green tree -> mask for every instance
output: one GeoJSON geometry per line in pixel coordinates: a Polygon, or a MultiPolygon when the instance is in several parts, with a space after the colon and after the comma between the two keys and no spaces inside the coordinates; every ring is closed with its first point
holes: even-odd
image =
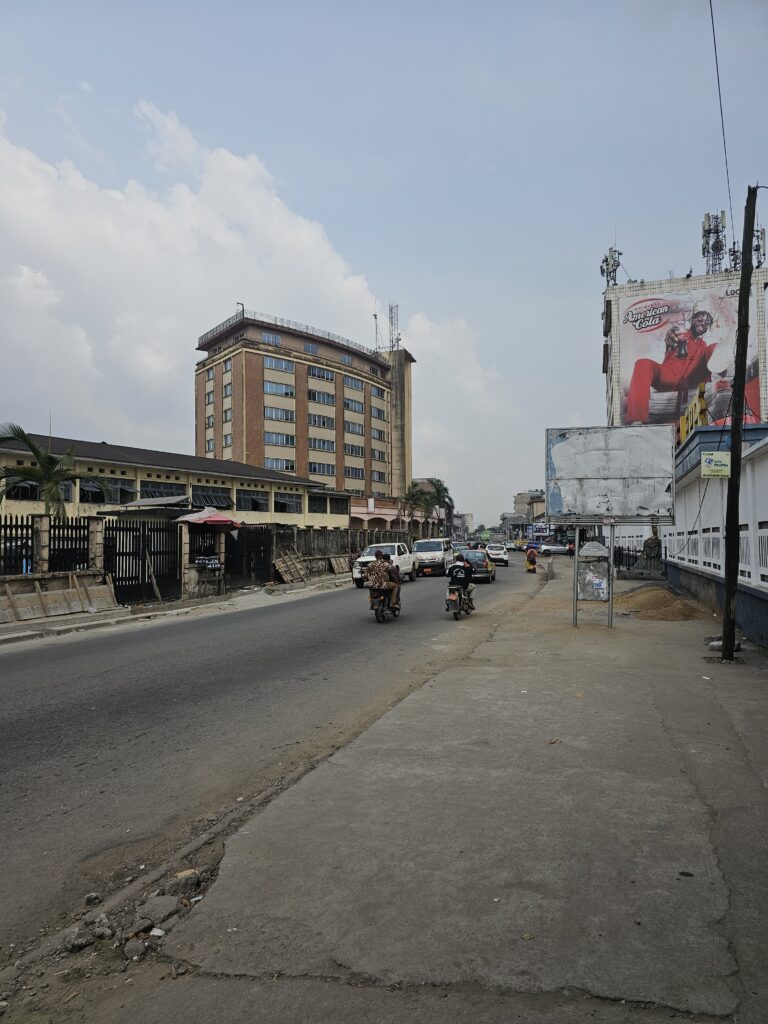
{"type": "Polygon", "coordinates": [[[444,481],[438,478],[429,478],[429,483],[431,487],[434,500],[434,504],[445,512],[445,520],[446,536],[452,535],[453,519],[453,514],[454,503],[447,486],[444,481]]]}
{"type": "Polygon", "coordinates": [[[104,495],[105,487],[99,479],[77,472],[71,449],[62,455],[56,455],[45,451],[18,424],[4,422],[0,427],[0,443],[19,442],[30,454],[34,463],[29,466],[9,466],[0,468],[0,498],[19,484],[31,484],[36,487],[39,500],[43,500],[46,514],[66,519],[66,508],[61,485],[82,480],[98,485],[104,495]]]}

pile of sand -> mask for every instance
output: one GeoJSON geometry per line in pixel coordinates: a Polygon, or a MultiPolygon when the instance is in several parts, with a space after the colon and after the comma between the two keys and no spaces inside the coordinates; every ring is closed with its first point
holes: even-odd
{"type": "Polygon", "coordinates": [[[637,618],[653,620],[674,621],[710,618],[711,614],[695,601],[677,595],[662,585],[648,585],[615,597],[614,604],[619,611],[633,612],[637,618]]]}

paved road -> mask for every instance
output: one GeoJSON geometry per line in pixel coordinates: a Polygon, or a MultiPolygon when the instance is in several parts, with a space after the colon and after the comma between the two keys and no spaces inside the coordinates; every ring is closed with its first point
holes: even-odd
{"type": "Polygon", "coordinates": [[[241,796],[249,797],[308,761],[328,754],[355,735],[393,703],[478,644],[498,618],[498,611],[516,591],[522,600],[542,583],[515,565],[500,569],[497,584],[478,588],[478,614],[458,625],[442,611],[442,581],[425,579],[405,585],[401,620],[380,626],[375,623],[362,593],[351,587],[272,607],[128,626],[57,640],[36,641],[0,650],[3,701],[0,713],[0,825],[6,859],[0,877],[0,944],[25,943],[41,929],[66,922],[89,888],[104,888],[162,860],[177,845],[202,828],[206,815],[219,815],[241,796]]]}

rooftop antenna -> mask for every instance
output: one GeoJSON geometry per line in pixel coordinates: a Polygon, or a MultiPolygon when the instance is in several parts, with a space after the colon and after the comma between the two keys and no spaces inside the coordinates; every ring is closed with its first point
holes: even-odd
{"type": "MultiPolygon", "coordinates": [[[[726,253],[727,242],[726,229],[726,215],[724,210],[717,214],[705,214],[702,223],[702,256],[705,260],[706,268],[706,274],[714,274],[722,272],[722,266],[726,253]]],[[[734,245],[728,254],[731,260],[731,268],[735,270],[734,259],[741,266],[741,254],[734,240],[734,245]]]]}
{"type": "Polygon", "coordinates": [[[616,286],[617,282],[617,273],[618,269],[621,264],[621,256],[624,254],[615,247],[609,247],[608,253],[603,258],[600,265],[600,273],[606,280],[606,287],[616,286]]]}
{"type": "Polygon", "coordinates": [[[389,348],[391,352],[399,349],[401,338],[399,331],[399,305],[391,303],[389,305],[389,348]]]}
{"type": "Polygon", "coordinates": [[[380,351],[384,348],[383,341],[379,327],[378,316],[378,312],[374,311],[373,316],[375,327],[375,351],[380,351]]]}

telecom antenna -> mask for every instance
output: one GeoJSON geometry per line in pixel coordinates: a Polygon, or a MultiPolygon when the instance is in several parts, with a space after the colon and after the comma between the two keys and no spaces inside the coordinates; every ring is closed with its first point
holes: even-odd
{"type": "MultiPolygon", "coordinates": [[[[702,256],[705,260],[706,266],[706,274],[713,274],[722,272],[722,266],[726,253],[727,242],[726,233],[726,212],[721,210],[720,214],[705,214],[702,224],[702,256]]],[[[736,256],[732,250],[729,254],[732,260],[736,257],[740,266],[741,256],[740,251],[736,256]]]]}
{"type": "Polygon", "coordinates": [[[766,231],[764,227],[755,230],[754,234],[753,255],[753,265],[758,268],[763,266],[766,256],[766,231]]]}
{"type": "Polygon", "coordinates": [[[621,256],[624,254],[610,246],[608,252],[603,258],[600,265],[600,275],[606,278],[606,287],[616,286],[617,282],[617,273],[618,269],[621,264],[621,256]]]}
{"type": "Polygon", "coordinates": [[[399,331],[399,305],[391,303],[389,305],[389,348],[391,352],[399,349],[401,338],[399,331]]]}

